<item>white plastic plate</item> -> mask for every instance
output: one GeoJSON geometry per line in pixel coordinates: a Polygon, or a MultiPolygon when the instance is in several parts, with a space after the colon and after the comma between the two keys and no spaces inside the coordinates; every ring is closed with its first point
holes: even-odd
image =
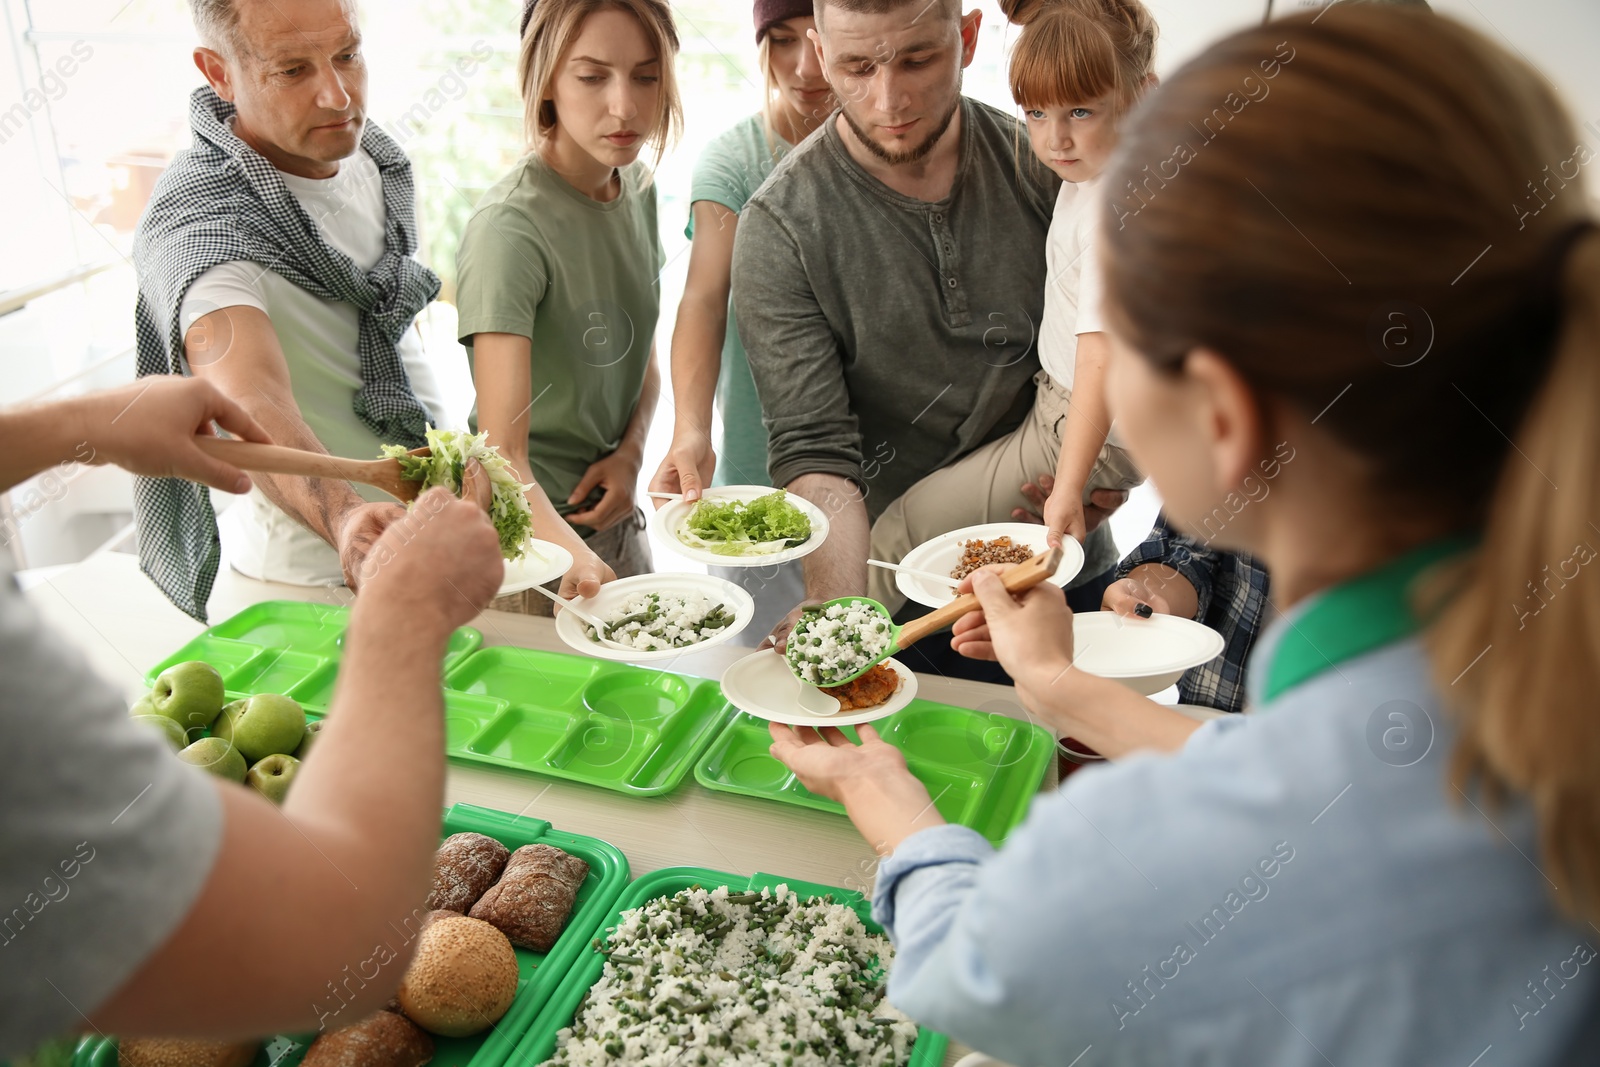
{"type": "Polygon", "coordinates": [[[599,593],[591,598],[577,598],[572,603],[602,620],[617,617],[626,603],[646,593],[679,594],[701,594],[728,607],[735,616],[733,623],[704,640],[681,648],[652,651],[616,648],[590,639],[588,626],[575,615],[557,607],[555,621],[557,634],[571,649],[594,657],[621,662],[644,663],[676,659],[728,641],[748,625],[754,614],[754,602],[749,593],[734,583],[709,575],[689,573],[653,573],[620,579],[603,585],[599,593]]]}
{"type": "Polygon", "coordinates": [[[1189,619],[1159,613],[1146,620],[1103,611],[1073,615],[1074,665],[1085,672],[1119,681],[1147,696],[1174,684],[1186,670],[1210,661],[1223,652],[1225,641],[1219,632],[1189,619]]]}
{"type": "Polygon", "coordinates": [[[721,681],[723,693],[732,704],[755,717],[795,726],[844,726],[871,722],[891,715],[907,706],[916,697],[917,675],[892,657],[884,661],[902,679],[899,689],[883,704],[846,713],[818,713],[807,708],[822,708],[831,703],[837,708],[837,701],[795,677],[782,656],[774,650],[766,649],[748,655],[728,667],[721,681]]]}
{"type": "Polygon", "coordinates": [[[505,578],[497,595],[502,596],[526,590],[538,585],[543,585],[564,575],[573,565],[573,558],[570,552],[560,545],[536,539],[530,539],[525,545],[525,555],[517,561],[507,561],[505,565],[505,578]]]}
{"type": "MultiPolygon", "coordinates": [[[[648,527],[654,540],[665,548],[687,559],[713,566],[726,567],[756,567],[774,565],[801,558],[819,548],[829,534],[829,523],[826,514],[809,501],[793,493],[787,493],[787,500],[805,513],[811,521],[812,533],[806,541],[774,552],[746,555],[724,555],[698,545],[685,542],[680,535],[685,530],[688,518],[695,505],[679,500],[672,501],[654,512],[649,518],[648,527]]],[[[740,485],[711,488],[704,491],[703,498],[711,501],[752,500],[776,491],[773,487],[740,485]]]]}
{"type": "MultiPolygon", "coordinates": [[[[916,547],[900,561],[904,566],[948,576],[961,560],[963,542],[980,539],[991,541],[1003,536],[1010,537],[1013,543],[1029,547],[1035,555],[1048,549],[1045,526],[1031,523],[1005,522],[973,526],[943,534],[916,547]]],[[[955,598],[954,590],[899,571],[896,575],[897,588],[911,601],[933,608],[942,607],[955,598]]],[[[1061,564],[1048,581],[1063,588],[1083,569],[1084,551],[1075,538],[1065,537],[1061,564]]]]}

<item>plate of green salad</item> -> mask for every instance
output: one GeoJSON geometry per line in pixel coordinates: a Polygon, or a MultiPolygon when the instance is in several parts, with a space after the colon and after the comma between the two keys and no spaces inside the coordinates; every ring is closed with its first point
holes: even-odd
{"type": "Polygon", "coordinates": [[[676,499],[653,513],[648,524],[655,541],[685,558],[713,566],[732,567],[769,566],[800,558],[819,548],[828,535],[828,520],[823,511],[806,499],[772,487],[741,485],[710,488],[693,504],[676,499]]]}

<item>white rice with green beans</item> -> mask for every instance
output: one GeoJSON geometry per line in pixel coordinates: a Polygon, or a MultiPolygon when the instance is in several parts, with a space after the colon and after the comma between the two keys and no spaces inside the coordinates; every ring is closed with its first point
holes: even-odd
{"type": "Polygon", "coordinates": [[[880,1067],[908,1064],[918,1026],[888,1003],[885,992],[892,949],[886,936],[869,933],[856,911],[827,897],[801,900],[783,884],[774,889],[740,893],[695,886],[628,911],[597,948],[608,955],[602,975],[579,1005],[572,1026],[561,1030],[551,1065],[590,1067],[621,1062],[657,1067],[822,1067],[826,1065],[880,1067]]]}
{"type": "Polygon", "coordinates": [[[878,659],[889,650],[893,636],[889,619],[869,603],[852,601],[806,612],[797,622],[788,640],[785,655],[793,673],[803,681],[820,686],[836,685],[878,659]]]}
{"type": "MultiPolygon", "coordinates": [[[[698,593],[680,594],[651,592],[631,599],[609,615],[604,636],[608,639],[643,651],[661,651],[681,648],[700,643],[720,632],[734,622],[734,614],[727,606],[698,593]]],[[[600,640],[592,627],[584,627],[591,640],[600,640]]]]}

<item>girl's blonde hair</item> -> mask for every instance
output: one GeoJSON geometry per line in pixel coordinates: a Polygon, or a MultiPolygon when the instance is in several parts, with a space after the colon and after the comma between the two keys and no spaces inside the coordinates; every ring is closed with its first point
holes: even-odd
{"type": "Polygon", "coordinates": [[[1154,71],[1157,24],[1140,0],[1001,0],[1000,6],[1009,20],[1023,28],[1012,50],[1009,77],[1013,98],[1020,107],[1031,108],[1079,103],[1110,95],[1119,111],[1131,106],[1154,71]]]}
{"type": "Polygon", "coordinates": [[[1452,794],[1526,798],[1537,818],[1541,866],[1560,905],[1593,923],[1600,919],[1600,566],[1589,566],[1600,539],[1600,247],[1578,168],[1593,156],[1541,74],[1470,28],[1424,11],[1344,4],[1239,33],[1210,48],[1145,100],[1126,128],[1107,190],[1105,258],[1109,318],[1135,349],[1158,367],[1175,372],[1195,347],[1219,351],[1258,391],[1310,413],[1368,466],[1373,514],[1445,522],[1483,535],[1425,631],[1436,685],[1459,722],[1450,775],[1452,794]],[[1192,120],[1215,104],[1225,129],[1206,134],[1192,120]]]}
{"type": "Polygon", "coordinates": [[[771,56],[771,33],[764,33],[758,44],[758,66],[762,77],[763,95],[761,111],[764,133],[769,154],[775,159],[777,154],[776,127],[780,112],[781,102],[780,90],[771,56]]]}
{"type": "Polygon", "coordinates": [[[658,164],[668,146],[676,142],[682,131],[683,112],[675,75],[675,59],[679,49],[679,40],[669,5],[663,0],[537,0],[522,38],[518,66],[518,77],[524,103],[525,129],[530,146],[538,147],[556,127],[557,119],[553,101],[548,99],[562,58],[579,34],[583,23],[591,14],[608,9],[624,10],[636,17],[660,60],[660,90],[647,143],[654,147],[654,161],[658,164]]]}

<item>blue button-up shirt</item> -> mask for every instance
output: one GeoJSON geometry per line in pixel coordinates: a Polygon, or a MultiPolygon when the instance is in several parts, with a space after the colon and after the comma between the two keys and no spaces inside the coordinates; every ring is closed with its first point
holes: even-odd
{"type": "Polygon", "coordinates": [[[1207,722],[1177,754],[1142,756],[1082,771],[1053,795],[1041,796],[999,852],[970,829],[951,825],[923,831],[905,840],[879,871],[873,911],[897,945],[889,988],[891,1001],[926,1025],[1015,1065],[1214,1064],[1236,1067],[1600,1064],[1600,1047],[1576,1048],[1580,1024],[1600,1013],[1600,931],[1559,917],[1538,858],[1533,814],[1521,804],[1496,810],[1452,788],[1446,776],[1453,735],[1418,640],[1409,637],[1341,659],[1272,697],[1264,680],[1279,643],[1327,595],[1322,593],[1269,626],[1251,660],[1251,702],[1262,714],[1207,722]]]}

